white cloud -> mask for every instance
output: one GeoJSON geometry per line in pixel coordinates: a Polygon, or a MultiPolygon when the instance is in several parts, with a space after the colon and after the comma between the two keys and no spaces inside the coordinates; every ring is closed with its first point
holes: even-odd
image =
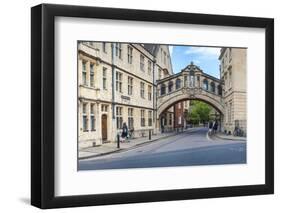
{"type": "Polygon", "coordinates": [[[169,46],[169,51],[171,56],[173,52],[173,46],[169,46]]]}
{"type": "Polygon", "coordinates": [[[184,53],[188,55],[192,54],[196,54],[207,57],[214,57],[218,58],[220,53],[220,48],[204,47],[191,47],[187,49],[184,53]]]}

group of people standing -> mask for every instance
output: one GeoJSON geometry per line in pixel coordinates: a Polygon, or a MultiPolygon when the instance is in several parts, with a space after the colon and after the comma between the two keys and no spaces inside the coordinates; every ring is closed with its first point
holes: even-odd
{"type": "Polygon", "coordinates": [[[209,135],[212,135],[216,133],[218,129],[218,121],[216,120],[214,121],[210,121],[209,124],[209,135]]]}

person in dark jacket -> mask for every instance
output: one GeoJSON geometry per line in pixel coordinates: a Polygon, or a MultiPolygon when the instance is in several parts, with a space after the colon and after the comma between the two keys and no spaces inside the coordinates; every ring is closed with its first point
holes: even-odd
{"type": "Polygon", "coordinates": [[[164,126],[161,122],[161,133],[164,133],[164,126]]]}
{"type": "Polygon", "coordinates": [[[218,128],[218,123],[216,119],[213,126],[213,131],[215,134],[218,128]]]}
{"type": "Polygon", "coordinates": [[[213,127],[213,122],[211,120],[209,123],[209,129],[212,129],[213,127]]]}
{"type": "Polygon", "coordinates": [[[128,128],[125,122],[123,124],[121,137],[123,137],[121,138],[125,140],[128,136],[128,128]]]}
{"type": "Polygon", "coordinates": [[[208,134],[211,135],[212,135],[213,131],[213,121],[210,121],[209,124],[209,129],[208,134]]]}

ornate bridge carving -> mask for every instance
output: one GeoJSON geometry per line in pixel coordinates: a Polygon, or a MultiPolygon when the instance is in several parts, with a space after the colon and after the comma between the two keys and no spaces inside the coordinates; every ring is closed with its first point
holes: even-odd
{"type": "Polygon", "coordinates": [[[218,79],[203,72],[199,67],[195,65],[191,62],[191,64],[186,67],[179,73],[169,76],[157,81],[157,118],[166,110],[173,105],[178,102],[189,99],[192,100],[201,100],[206,102],[213,106],[217,110],[223,115],[224,109],[222,98],[222,80],[218,79]]]}

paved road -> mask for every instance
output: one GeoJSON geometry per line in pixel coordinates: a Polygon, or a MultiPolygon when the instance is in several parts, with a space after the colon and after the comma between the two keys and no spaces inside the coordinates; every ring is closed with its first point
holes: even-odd
{"type": "Polygon", "coordinates": [[[229,164],[237,164],[246,163],[246,143],[242,141],[225,140],[217,139],[213,140],[206,137],[207,132],[207,128],[198,128],[193,130],[146,145],[130,150],[122,152],[84,160],[79,160],[78,165],[78,170],[107,169],[138,168],[158,167],[177,166],[208,165],[229,164]]]}

